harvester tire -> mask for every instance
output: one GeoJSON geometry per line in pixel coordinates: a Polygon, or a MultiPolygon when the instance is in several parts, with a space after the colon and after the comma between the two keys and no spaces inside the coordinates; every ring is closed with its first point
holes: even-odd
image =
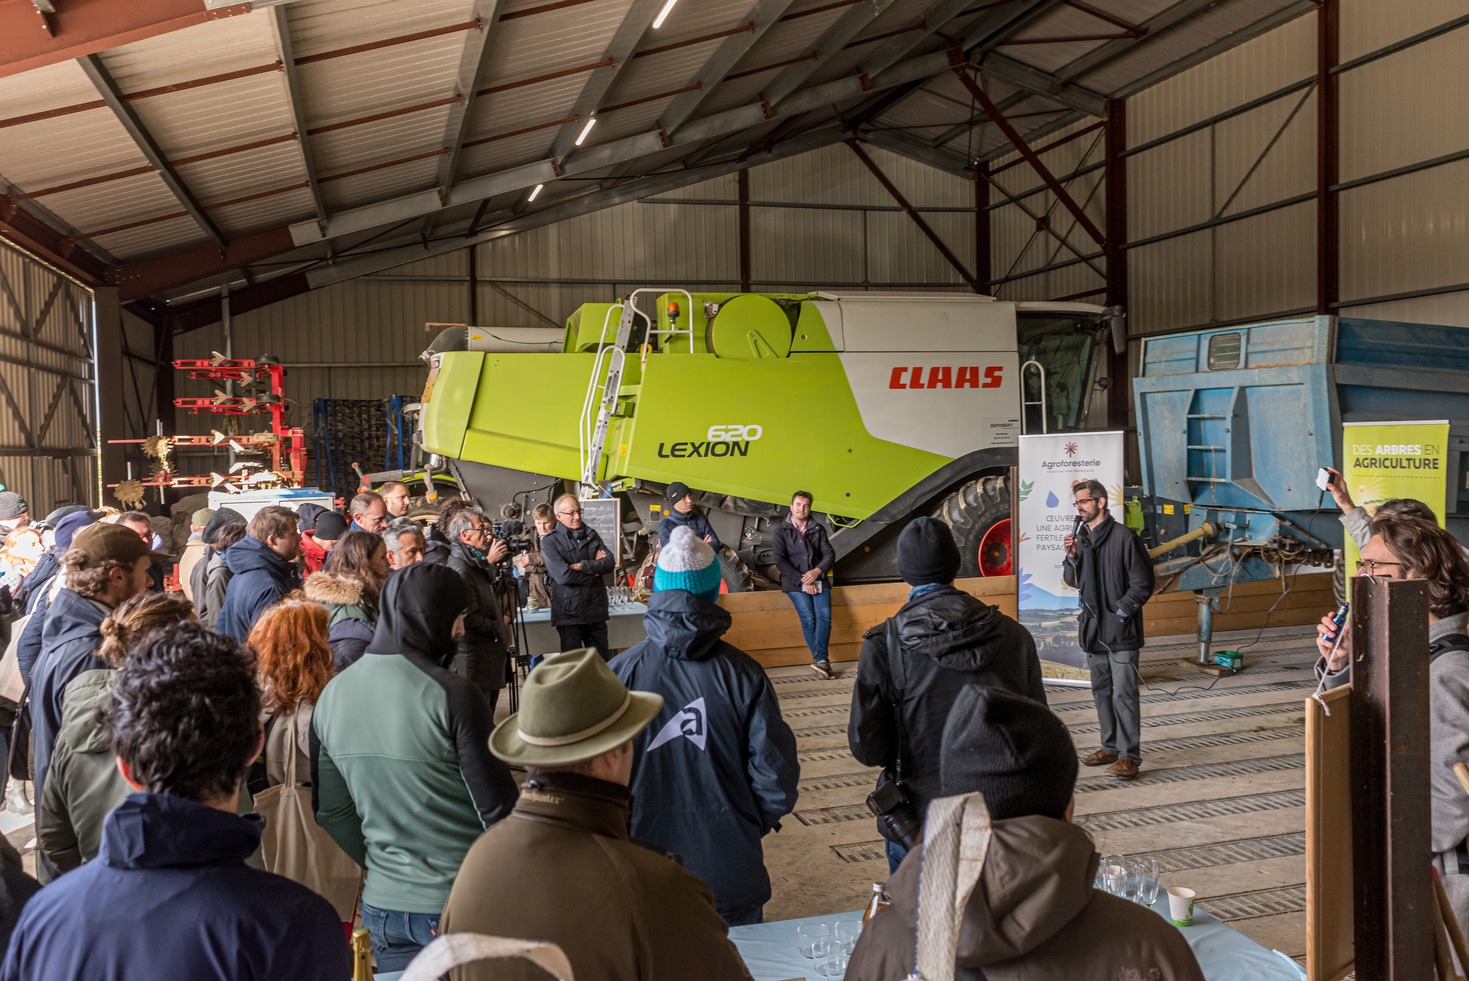
{"type": "Polygon", "coordinates": [[[737,593],[750,591],[752,584],[752,574],[739,557],[727,554],[727,550],[721,549],[716,553],[720,567],[721,577],[728,593],[737,593]]]}
{"type": "Polygon", "coordinates": [[[981,576],[980,548],[991,528],[1010,519],[1010,485],[1008,476],[985,476],[966,483],[950,494],[933,513],[933,517],[947,524],[952,531],[960,553],[961,563],[959,574],[960,578],[981,576]]]}

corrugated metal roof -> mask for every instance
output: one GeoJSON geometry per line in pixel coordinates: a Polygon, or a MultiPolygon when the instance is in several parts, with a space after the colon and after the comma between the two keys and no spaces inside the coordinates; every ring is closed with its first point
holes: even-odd
{"type": "MultiPolygon", "coordinates": [[[[973,5],[943,23],[927,23],[933,0],[895,0],[879,13],[866,0],[795,0],[773,26],[746,34],[757,0],[681,0],[660,30],[628,24],[642,35],[631,58],[600,70],[635,0],[504,0],[497,10],[486,0],[294,0],[279,10],[262,9],[159,34],[102,52],[99,62],[175,175],[181,192],[171,190],[77,64],[65,60],[0,80],[0,178],[26,195],[48,190],[35,203],[123,259],[176,251],[210,239],[198,220],[181,215],[195,200],[225,237],[316,220],[307,166],[319,179],[328,236],[380,246],[411,241],[421,225],[383,235],[403,214],[374,221],[373,205],[432,188],[455,153],[452,180],[462,182],[545,159],[589,94],[599,92],[600,122],[584,148],[557,162],[569,178],[548,190],[546,201],[613,192],[619,180],[690,159],[727,160],[771,141],[802,137],[840,112],[844,125],[901,133],[918,155],[948,154],[954,170],[1008,146],[994,124],[967,130],[973,100],[938,53],[966,38],[971,60],[1007,59],[1055,77],[1016,78],[1016,70],[983,72],[984,88],[1023,133],[1042,131],[1072,113],[1057,86],[1067,80],[1087,106],[1166,72],[1196,52],[1219,46],[1305,6],[1300,0],[1222,0],[1160,31],[1144,32],[1145,23],[1180,0],[1016,1],[973,5]],[[810,74],[803,86],[844,79],[830,96],[794,112],[779,103],[756,110],[781,73],[810,74]],[[899,60],[928,56],[924,70],[900,85],[856,78],[859,67],[890,45],[902,48],[899,60]],[[696,141],[672,133],[668,149],[629,151],[630,137],[646,138],[676,105],[678,119],[703,127],[696,141]],[[850,40],[835,52],[815,49],[832,25],[864,18],[850,40]],[[720,80],[702,77],[721,52],[743,53],[720,80]],[[462,75],[483,45],[472,93],[462,92],[462,75]],[[290,74],[308,133],[297,135],[290,74]],[[295,64],[280,66],[282,28],[295,64]],[[1115,55],[1097,64],[1098,48],[1115,55]]],[[[435,234],[459,234],[477,214],[482,228],[507,219],[529,190],[499,187],[490,203],[464,202],[434,218],[435,234]]],[[[230,274],[207,264],[188,275],[159,275],[157,293],[185,295],[230,274]]],[[[266,256],[256,273],[273,274],[289,256],[266,256]]],[[[841,187],[812,188],[813,200],[845,194],[841,187]]]]}

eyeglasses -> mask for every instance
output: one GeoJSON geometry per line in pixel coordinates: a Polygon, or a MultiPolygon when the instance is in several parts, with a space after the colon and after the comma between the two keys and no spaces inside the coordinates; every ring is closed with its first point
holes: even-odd
{"type": "Polygon", "coordinates": [[[1075,501],[1076,506],[1080,507],[1085,504],[1095,502],[1098,498],[1077,498],[1075,501]]]}
{"type": "Polygon", "coordinates": [[[577,510],[558,511],[556,513],[564,516],[579,515],[583,513],[582,509],[575,509],[577,510]]]}
{"type": "Polygon", "coordinates": [[[1402,563],[1394,562],[1389,562],[1363,558],[1359,560],[1359,572],[1363,571],[1370,576],[1376,575],[1378,567],[1401,567],[1402,563]]]}

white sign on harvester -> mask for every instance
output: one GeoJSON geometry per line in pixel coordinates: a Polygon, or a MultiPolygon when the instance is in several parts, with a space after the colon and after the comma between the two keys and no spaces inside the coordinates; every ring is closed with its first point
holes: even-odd
{"type": "Polygon", "coordinates": [[[1080,603],[1077,591],[1063,582],[1064,538],[1077,528],[1077,515],[1072,487],[1076,481],[1096,479],[1106,487],[1110,512],[1116,521],[1123,521],[1124,442],[1122,432],[1089,432],[1048,435],[1022,435],[1019,439],[1018,527],[1016,537],[1018,608],[1020,622],[1029,629],[1037,645],[1043,676],[1048,683],[1089,684],[1086,656],[1076,644],[1080,603]]]}

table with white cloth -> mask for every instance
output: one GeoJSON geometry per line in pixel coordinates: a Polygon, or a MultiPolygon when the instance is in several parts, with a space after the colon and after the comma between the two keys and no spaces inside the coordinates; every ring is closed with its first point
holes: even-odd
{"type": "MultiPolygon", "coordinates": [[[[1261,946],[1218,920],[1196,904],[1193,925],[1180,929],[1200,963],[1207,981],[1304,981],[1305,971],[1284,955],[1261,946]]],[[[861,920],[859,911],[730,928],[729,935],[741,954],[755,981],[786,981],[790,979],[829,981],[817,973],[817,963],[798,953],[797,928],[804,924],[824,923],[831,927],[840,919],[861,920]]],[[[1166,918],[1169,911],[1165,892],[1152,907],[1155,912],[1166,918]]]]}
{"type": "MultiPolygon", "coordinates": [[[[521,655],[543,655],[561,651],[560,635],[551,623],[550,609],[528,610],[523,608],[519,613],[517,628],[517,640],[521,655]],[[523,646],[519,643],[523,637],[523,646]]],[[[608,644],[615,650],[622,650],[641,642],[646,637],[643,625],[643,616],[647,610],[646,604],[630,602],[613,604],[609,608],[608,631],[608,644]]]]}

